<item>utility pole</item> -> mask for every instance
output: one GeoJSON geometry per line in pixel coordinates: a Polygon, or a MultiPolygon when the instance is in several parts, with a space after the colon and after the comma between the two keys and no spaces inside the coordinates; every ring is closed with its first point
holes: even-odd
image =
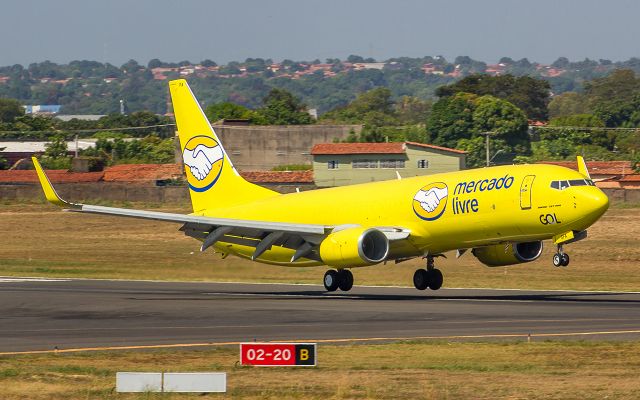
{"type": "Polygon", "coordinates": [[[486,145],[485,143],[486,151],[486,165],[487,167],[490,166],[491,159],[490,158],[490,135],[494,133],[492,132],[483,132],[479,134],[485,136],[486,140],[486,145]]]}

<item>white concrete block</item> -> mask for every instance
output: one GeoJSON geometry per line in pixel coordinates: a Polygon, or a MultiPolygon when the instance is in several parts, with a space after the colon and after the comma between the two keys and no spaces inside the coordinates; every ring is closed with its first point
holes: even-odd
{"type": "Polygon", "coordinates": [[[162,373],[123,372],[117,372],[116,377],[116,392],[162,392],[162,373]]]}
{"type": "Polygon", "coordinates": [[[164,373],[164,392],[186,392],[199,393],[222,392],[226,392],[226,373],[215,373],[204,372],[200,373],[164,373]]]}

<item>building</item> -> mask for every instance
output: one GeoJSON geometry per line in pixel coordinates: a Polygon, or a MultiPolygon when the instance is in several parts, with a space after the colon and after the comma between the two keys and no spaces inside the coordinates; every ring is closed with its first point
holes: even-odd
{"type": "Polygon", "coordinates": [[[314,177],[317,187],[341,186],[360,183],[397,179],[398,174],[403,178],[446,172],[457,171],[465,168],[465,162],[466,152],[458,150],[426,144],[411,142],[401,142],[397,143],[328,143],[316,144],[312,149],[314,177]]]}
{"type": "Polygon", "coordinates": [[[85,121],[97,121],[101,118],[106,116],[107,115],[93,114],[77,114],[71,115],[57,115],[56,118],[62,121],[68,122],[74,119],[85,121]]]}
{"type": "Polygon", "coordinates": [[[259,126],[253,125],[245,126],[227,125],[225,120],[223,125],[217,124],[212,125],[221,140],[235,167],[241,171],[259,171],[271,170],[275,167],[289,165],[311,165],[313,160],[309,150],[316,144],[344,140],[353,132],[357,134],[361,132],[363,125],[328,125],[320,124],[277,126],[259,126]]]}
{"type": "MultiPolygon", "coordinates": [[[[635,170],[631,161],[586,161],[586,165],[592,179],[597,182],[613,179],[619,179],[627,175],[635,174],[635,170]]],[[[546,161],[540,163],[550,164],[572,169],[577,170],[577,164],[575,160],[570,161],[546,161]]]]}
{"type": "Polygon", "coordinates": [[[26,114],[58,114],[62,106],[60,105],[25,105],[24,108],[26,114]]]}
{"type": "Polygon", "coordinates": [[[596,183],[598,187],[602,188],[617,189],[631,189],[636,190],[640,189],[640,174],[634,173],[612,178],[605,179],[596,183]]]}
{"type": "MultiPolygon", "coordinates": [[[[16,140],[8,141],[0,141],[0,156],[8,160],[9,164],[12,165],[18,161],[25,158],[29,158],[35,155],[39,155],[44,153],[49,142],[45,141],[20,141],[16,140]]],[[[68,154],[71,155],[77,150],[84,150],[91,147],[95,147],[97,139],[89,138],[85,139],[80,139],[77,141],[68,141],[67,143],[68,154]]]]}

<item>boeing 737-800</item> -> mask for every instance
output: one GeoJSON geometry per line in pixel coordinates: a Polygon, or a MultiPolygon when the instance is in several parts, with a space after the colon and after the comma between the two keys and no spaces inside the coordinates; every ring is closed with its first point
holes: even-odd
{"type": "Polygon", "coordinates": [[[434,265],[434,258],[448,251],[456,251],[460,255],[469,249],[486,266],[502,266],[533,261],[541,255],[544,240],[552,240],[557,249],[552,262],[557,266],[567,266],[569,258],[562,245],[586,238],[586,229],[599,219],[608,208],[608,197],[592,182],[582,157],[577,157],[578,171],[545,164],[499,166],[286,194],[281,194],[247,182],[239,175],[185,80],[170,81],[170,89],[184,163],[184,170],[194,212],[187,215],[69,203],[58,196],[37,160],[33,160],[46,197],[50,202],[76,212],[149,219],[181,224],[181,232],[202,242],[201,252],[211,248],[224,256],[233,255],[264,263],[293,267],[303,267],[325,265],[332,267],[324,275],[324,285],[327,291],[350,290],[353,285],[352,268],[423,257],[427,264],[413,274],[416,289],[440,289],[444,276],[434,265]]]}

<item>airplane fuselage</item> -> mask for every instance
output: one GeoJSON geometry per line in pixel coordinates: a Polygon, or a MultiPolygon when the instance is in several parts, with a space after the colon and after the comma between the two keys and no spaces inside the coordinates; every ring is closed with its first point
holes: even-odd
{"type": "MultiPolygon", "coordinates": [[[[551,165],[535,164],[491,167],[439,174],[287,194],[233,207],[211,209],[197,214],[227,218],[261,220],[267,216],[275,220],[297,223],[341,225],[359,225],[363,227],[400,226],[410,230],[409,239],[398,246],[391,245],[388,259],[409,257],[508,242],[525,242],[549,239],[564,232],[584,230],[596,221],[608,208],[608,200],[605,194],[582,175],[574,170],[551,165]],[[432,210],[427,200],[420,202],[430,192],[447,193],[432,210]],[[556,184],[553,188],[551,182],[566,182],[575,181],[573,186],[556,184]]],[[[302,259],[294,263],[289,262],[293,250],[274,246],[255,261],[283,265],[320,265],[317,261],[302,259]]],[[[249,258],[255,249],[250,246],[219,242],[215,247],[218,251],[249,258]]]]}

